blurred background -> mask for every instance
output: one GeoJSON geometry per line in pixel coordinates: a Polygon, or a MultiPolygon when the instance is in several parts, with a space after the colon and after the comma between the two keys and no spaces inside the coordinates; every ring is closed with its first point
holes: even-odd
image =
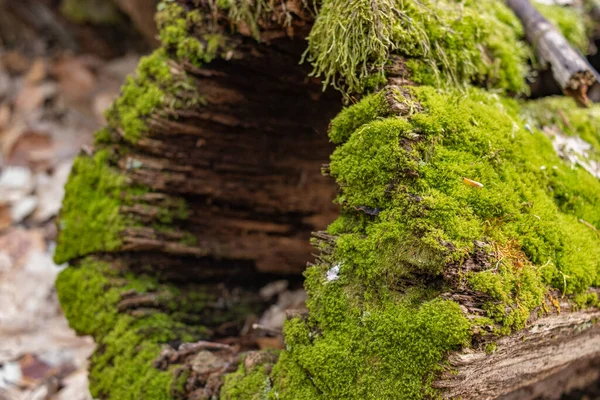
{"type": "Polygon", "coordinates": [[[156,30],[153,19],[154,0],[0,0],[0,400],[32,399],[91,400],[87,387],[86,365],[95,343],[89,338],[76,336],[62,315],[54,288],[54,280],[61,267],[53,263],[52,255],[56,231],[54,220],[59,211],[65,183],[74,157],[93,143],[93,133],[104,124],[104,112],[115,98],[126,75],[133,71],[140,56],[150,51],[156,44],[156,30]]]}

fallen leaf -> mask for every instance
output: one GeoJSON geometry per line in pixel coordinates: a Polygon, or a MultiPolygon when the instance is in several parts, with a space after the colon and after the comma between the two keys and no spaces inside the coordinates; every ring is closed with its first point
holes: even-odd
{"type": "Polygon", "coordinates": [[[5,68],[12,74],[16,75],[20,75],[24,73],[30,66],[30,60],[24,55],[21,52],[14,50],[6,52],[3,56],[1,60],[5,68]]]}
{"type": "Polygon", "coordinates": [[[52,138],[48,135],[35,132],[23,132],[14,142],[5,155],[6,159],[6,164],[11,165],[26,165],[34,169],[42,169],[51,165],[51,161],[54,155],[52,138]]]}
{"type": "Polygon", "coordinates": [[[38,202],[37,198],[34,196],[27,196],[22,198],[18,201],[13,204],[11,208],[11,217],[14,224],[18,224],[28,217],[34,211],[37,206],[38,202]]]}
{"type": "Polygon", "coordinates": [[[46,61],[42,58],[36,58],[32,64],[31,67],[25,76],[25,80],[26,84],[31,85],[40,82],[46,78],[47,74],[47,68],[46,61]]]}
{"type": "Polygon", "coordinates": [[[0,175],[0,202],[14,203],[31,193],[34,188],[34,180],[31,171],[27,168],[19,166],[6,166],[0,175]]]}
{"type": "Polygon", "coordinates": [[[16,112],[29,112],[42,106],[45,101],[53,97],[57,92],[56,84],[52,82],[46,82],[33,86],[25,86],[18,95],[15,101],[15,108],[16,112]]]}
{"type": "Polygon", "coordinates": [[[4,203],[0,203],[0,231],[2,231],[12,225],[12,219],[11,214],[10,207],[8,204],[4,203]]]}
{"type": "Polygon", "coordinates": [[[5,104],[0,104],[0,130],[2,130],[9,124],[11,117],[11,110],[9,105],[5,104]]]}
{"type": "Polygon", "coordinates": [[[23,383],[29,385],[35,385],[56,373],[56,368],[39,359],[35,355],[27,353],[19,361],[22,375],[23,383]]]}

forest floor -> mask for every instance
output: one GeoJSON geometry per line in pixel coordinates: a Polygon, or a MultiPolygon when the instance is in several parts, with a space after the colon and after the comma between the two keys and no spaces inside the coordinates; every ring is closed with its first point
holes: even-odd
{"type": "Polygon", "coordinates": [[[131,55],[107,61],[91,55],[53,54],[49,56],[30,58],[17,51],[0,51],[0,355],[0,400],[32,400],[36,399],[75,400],[91,399],[87,386],[87,359],[95,347],[91,338],[77,336],[70,328],[60,309],[54,286],[55,277],[64,266],[55,265],[52,260],[56,230],[55,219],[60,207],[63,191],[74,157],[93,142],[93,132],[104,124],[103,112],[117,95],[125,76],[134,70],[139,56],[131,55]]]}

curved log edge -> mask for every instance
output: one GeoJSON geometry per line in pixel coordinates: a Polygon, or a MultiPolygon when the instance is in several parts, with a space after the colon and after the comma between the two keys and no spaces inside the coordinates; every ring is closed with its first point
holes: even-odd
{"type": "MultiPolygon", "coordinates": [[[[452,354],[448,359],[450,368],[434,386],[443,390],[443,398],[482,399],[519,399],[523,400],[541,398],[548,399],[552,398],[550,394],[543,395],[549,397],[539,397],[541,388],[531,389],[537,383],[544,382],[546,378],[559,376],[568,372],[572,365],[583,360],[600,360],[600,309],[575,312],[567,312],[539,319],[527,328],[510,336],[498,338],[493,347],[493,354],[488,354],[484,351],[468,351],[452,354]]],[[[558,393],[551,394],[560,396],[567,389],[572,389],[590,384],[600,371],[600,364],[590,371],[590,378],[570,387],[565,384],[558,393]]]]}

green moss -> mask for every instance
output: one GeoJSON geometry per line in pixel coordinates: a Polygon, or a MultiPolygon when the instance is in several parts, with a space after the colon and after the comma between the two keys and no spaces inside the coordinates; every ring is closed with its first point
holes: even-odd
{"type": "Polygon", "coordinates": [[[169,69],[164,51],[158,49],[149,56],[142,58],[138,67],[138,72],[136,77],[129,76],[121,90],[121,94],[106,115],[108,121],[111,126],[122,130],[124,138],[132,143],[136,143],[147,129],[146,119],[158,109],[165,106],[166,96],[164,89],[172,84],[173,78],[169,69]]]}
{"type": "Polygon", "coordinates": [[[221,390],[220,400],[263,400],[267,399],[267,395],[271,388],[271,384],[269,376],[265,371],[265,366],[259,366],[247,372],[244,367],[244,363],[241,363],[237,371],[226,376],[224,384],[221,390]]]}
{"type": "MultiPolygon", "coordinates": [[[[59,274],[56,285],[62,307],[72,327],[80,334],[93,335],[99,349],[92,355],[89,379],[91,393],[96,398],[121,400],[134,399],[173,399],[172,393],[179,393],[185,380],[185,374],[176,374],[173,367],[168,372],[153,368],[153,361],[159,356],[161,344],[173,340],[192,341],[204,337],[206,332],[202,326],[191,327],[180,322],[172,315],[157,311],[146,316],[137,318],[125,313],[117,312],[122,293],[133,290],[142,293],[149,291],[165,291],[162,297],[179,298],[184,295],[169,286],[158,284],[154,279],[146,277],[135,277],[131,274],[120,272],[112,268],[106,263],[86,259],[78,265],[67,268],[59,274]]],[[[193,300],[196,312],[200,311],[207,300],[206,296],[193,300]]]]}
{"type": "MultiPolygon", "coordinates": [[[[387,301],[382,304],[364,304],[360,307],[352,306],[348,295],[342,291],[335,294],[341,296],[337,304],[319,304],[313,300],[310,304],[312,324],[317,324],[320,330],[313,330],[301,320],[293,320],[286,323],[285,334],[289,357],[282,358],[276,371],[282,375],[275,378],[273,393],[278,399],[311,398],[377,399],[386,398],[421,398],[431,390],[427,388],[446,353],[467,343],[469,324],[457,305],[451,302],[436,300],[425,302],[418,306],[402,301],[387,301]],[[321,312],[313,317],[312,312],[317,309],[321,312]],[[298,397],[301,392],[310,397],[298,397]],[[301,378],[307,375],[312,379],[301,378]]],[[[307,283],[310,295],[316,294],[312,285],[322,286],[322,275],[316,283],[309,275],[307,283]]],[[[327,285],[339,285],[334,282],[327,285]]]]}
{"type": "Polygon", "coordinates": [[[329,132],[329,137],[333,143],[341,143],[347,140],[350,134],[356,130],[360,126],[377,118],[384,117],[392,114],[388,103],[383,92],[379,92],[371,96],[367,96],[359,103],[351,107],[346,107],[331,121],[329,132]]]}
{"type": "Polygon", "coordinates": [[[517,20],[503,4],[492,0],[459,2],[444,0],[410,1],[387,0],[374,3],[367,0],[324,0],[308,39],[307,57],[314,67],[313,75],[323,77],[324,85],[331,83],[350,92],[361,92],[373,75],[383,76],[391,52],[413,59],[407,63],[412,72],[412,79],[419,83],[441,85],[449,82],[453,85],[461,85],[473,81],[484,83],[488,86],[515,92],[527,90],[524,79],[529,51],[521,41],[522,31],[517,20]]]}
{"type": "Polygon", "coordinates": [[[540,278],[567,293],[579,292],[598,281],[598,238],[594,231],[578,221],[583,219],[591,224],[598,224],[598,181],[582,169],[571,169],[556,156],[548,139],[540,132],[529,133],[522,125],[516,104],[473,90],[466,96],[455,93],[444,94],[425,87],[413,91],[426,110],[407,119],[397,118],[377,119],[358,128],[333,154],[330,169],[342,189],[338,200],[347,213],[355,213],[352,231],[344,231],[349,223],[334,224],[329,231],[340,235],[336,247],[340,261],[348,258],[361,261],[355,264],[368,278],[394,280],[413,273],[438,275],[446,263],[461,262],[474,251],[474,241],[488,242],[505,249],[513,240],[533,266],[508,266],[507,272],[512,278],[515,267],[527,282],[503,282],[504,288],[515,299],[513,286],[531,288],[518,303],[529,310],[542,298],[537,288],[540,278]],[[586,182],[588,195],[579,199],[579,207],[564,207],[556,198],[556,188],[560,182],[562,193],[579,193],[581,182],[586,182]],[[356,210],[362,207],[381,210],[373,222],[356,210]],[[463,183],[463,177],[483,183],[483,189],[463,183]],[[555,166],[550,172],[542,166],[555,166]],[[538,149],[534,154],[524,149],[538,149]]]}
{"type": "Polygon", "coordinates": [[[115,2],[108,0],[63,0],[60,5],[61,13],[73,21],[79,23],[88,23],[113,25],[124,21],[115,2]]]}
{"type": "Polygon", "coordinates": [[[200,66],[211,61],[220,55],[221,51],[227,47],[227,43],[225,37],[218,33],[212,32],[204,26],[206,23],[203,16],[199,10],[195,10],[187,12],[179,5],[175,3],[163,3],[156,15],[157,25],[159,29],[159,36],[165,50],[177,60],[186,60],[197,66],[200,66]]]}
{"type": "MultiPolygon", "coordinates": [[[[559,159],[547,137],[540,131],[526,128],[517,103],[476,89],[441,91],[426,86],[399,91],[374,94],[342,112],[331,124],[330,137],[338,146],[331,158],[330,172],[340,186],[341,216],[328,228],[336,242],[316,241],[321,252],[320,261],[305,272],[309,318],[287,320],[284,329],[286,348],[270,375],[271,389],[262,373],[251,376],[241,368],[228,383],[227,391],[239,389],[249,398],[260,393],[270,399],[360,399],[403,398],[419,399],[437,395],[430,385],[448,352],[470,343],[471,334],[481,326],[495,325],[497,335],[524,327],[532,312],[543,313],[552,288],[574,295],[581,306],[597,303],[597,298],[585,290],[600,283],[600,237],[579,219],[584,218],[598,225],[600,182],[584,170],[568,166],[559,159]],[[468,321],[457,303],[440,299],[440,294],[465,284],[484,295],[486,316],[468,321]],[[582,193],[581,182],[585,182],[589,196],[579,198],[579,207],[565,207],[555,191],[559,183],[561,195],[582,193]],[[489,257],[484,271],[461,267],[474,257],[489,257]],[[389,107],[423,111],[407,113],[406,117],[394,116],[389,107]],[[461,281],[441,280],[442,272],[453,272],[461,281]],[[395,95],[398,103],[387,103],[389,95],[395,95]],[[557,165],[551,171],[544,165],[557,165]]],[[[497,346],[490,342],[484,349],[491,354],[497,346]]]]}
{"type": "Polygon", "coordinates": [[[119,212],[122,194],[125,189],[125,178],[115,169],[110,166],[110,153],[104,150],[98,152],[92,157],[80,156],[76,159],[70,176],[65,188],[65,195],[62,208],[58,219],[59,233],[59,239],[54,258],[59,264],[78,257],[95,252],[114,251],[121,245],[120,233],[127,224],[126,220],[119,212]]]}
{"type": "Polygon", "coordinates": [[[542,277],[532,265],[518,266],[518,261],[512,260],[500,260],[498,268],[492,271],[486,271],[472,274],[467,278],[473,289],[487,294],[492,299],[483,306],[488,316],[503,325],[499,332],[507,334],[511,331],[525,326],[532,310],[542,305],[546,294],[546,287],[542,281],[542,277]]]}
{"type": "Polygon", "coordinates": [[[493,342],[489,343],[486,343],[484,351],[485,349],[486,354],[490,355],[496,352],[498,345],[497,347],[497,343],[493,342]]]}
{"type": "Polygon", "coordinates": [[[182,7],[175,3],[163,3],[156,17],[162,47],[156,50],[152,54],[141,59],[135,75],[128,77],[119,97],[106,115],[111,128],[121,131],[124,138],[131,143],[136,143],[148,130],[147,120],[154,115],[167,115],[177,109],[185,109],[205,103],[195,84],[182,69],[171,66],[172,61],[187,62],[197,66],[207,63],[229,50],[225,38],[217,33],[204,32],[202,26],[202,18],[197,10],[186,13],[182,7]]]}
{"type": "Polygon", "coordinates": [[[95,132],[94,137],[94,144],[98,146],[101,146],[106,144],[110,144],[114,142],[110,131],[111,130],[106,127],[95,132]]]}
{"type": "Polygon", "coordinates": [[[574,301],[578,309],[582,309],[594,307],[600,307],[600,300],[597,292],[586,292],[584,293],[580,293],[574,296],[574,301]]]}
{"type": "Polygon", "coordinates": [[[578,7],[563,6],[557,5],[549,5],[533,2],[535,6],[541,14],[556,26],[570,43],[570,44],[583,53],[587,54],[589,44],[588,37],[586,30],[586,17],[582,8],[578,7]]]}

